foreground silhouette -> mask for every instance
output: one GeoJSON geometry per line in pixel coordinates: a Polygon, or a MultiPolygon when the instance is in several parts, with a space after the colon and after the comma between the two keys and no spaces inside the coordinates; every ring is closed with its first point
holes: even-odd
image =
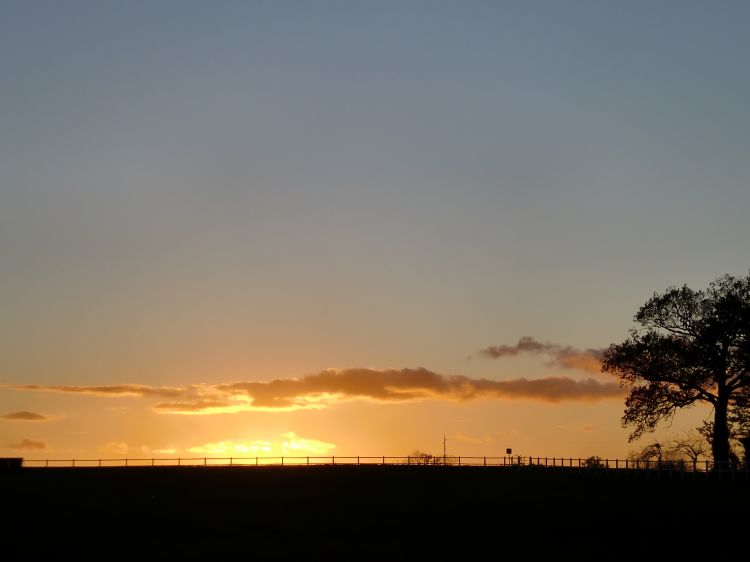
{"type": "Polygon", "coordinates": [[[188,468],[25,469],[0,475],[0,486],[6,518],[3,552],[93,558],[115,551],[122,555],[228,559],[399,559],[417,556],[464,559],[484,554],[483,559],[494,559],[514,552],[529,560],[547,554],[563,559],[631,560],[661,548],[666,537],[670,542],[670,556],[681,554],[717,554],[685,539],[705,533],[708,514],[722,512],[726,536],[740,536],[747,524],[748,481],[639,472],[626,476],[617,471],[489,468],[480,467],[330,466],[326,467],[188,468]]]}
{"type": "Polygon", "coordinates": [[[671,418],[678,409],[705,401],[713,407],[714,419],[707,431],[716,467],[728,467],[731,460],[730,425],[734,426],[734,437],[745,437],[750,431],[750,280],[750,275],[738,278],[726,275],[712,282],[707,290],[694,290],[687,287],[670,288],[662,294],[655,294],[634,316],[638,327],[631,330],[630,338],[623,343],[611,346],[604,353],[602,370],[617,375],[630,390],[623,419],[623,424],[632,426],[631,440],[653,430],[660,421],[671,418]]]}

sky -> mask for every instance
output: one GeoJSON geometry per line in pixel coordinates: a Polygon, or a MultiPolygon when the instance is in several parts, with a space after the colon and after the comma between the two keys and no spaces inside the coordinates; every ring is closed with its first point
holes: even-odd
{"type": "Polygon", "coordinates": [[[701,288],[722,274],[745,275],[750,263],[750,142],[749,3],[740,1],[398,2],[2,1],[0,11],[0,455],[33,458],[270,455],[407,455],[415,449],[441,453],[444,434],[449,454],[502,455],[507,447],[521,455],[623,458],[632,449],[698,425],[711,412],[695,407],[640,443],[628,443],[618,379],[597,372],[600,350],[627,337],[635,312],[652,294],[675,284],[701,288]]]}

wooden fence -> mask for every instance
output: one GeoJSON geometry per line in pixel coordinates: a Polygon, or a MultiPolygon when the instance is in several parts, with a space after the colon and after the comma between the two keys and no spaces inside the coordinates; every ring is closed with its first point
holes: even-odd
{"type": "Polygon", "coordinates": [[[66,459],[23,459],[22,466],[26,468],[143,467],[193,467],[197,466],[210,467],[319,466],[355,465],[404,466],[487,467],[569,469],[595,471],[647,471],[693,473],[709,473],[724,472],[748,474],[748,467],[734,466],[720,467],[709,460],[696,461],[604,459],[598,457],[580,458],[535,457],[531,456],[343,456],[291,456],[257,457],[198,457],[136,458],[66,459]]]}

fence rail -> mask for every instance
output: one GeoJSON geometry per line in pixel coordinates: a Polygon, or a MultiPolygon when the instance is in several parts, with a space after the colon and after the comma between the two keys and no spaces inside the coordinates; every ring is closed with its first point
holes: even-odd
{"type": "Polygon", "coordinates": [[[711,473],[722,472],[749,475],[748,466],[719,466],[711,460],[696,461],[603,459],[597,457],[581,458],[568,458],[521,456],[292,456],[257,457],[192,457],[142,458],[60,459],[22,459],[22,467],[30,468],[140,467],[218,467],[307,466],[339,465],[420,466],[483,467],[574,469],[593,471],[639,471],[681,473],[711,473]]]}

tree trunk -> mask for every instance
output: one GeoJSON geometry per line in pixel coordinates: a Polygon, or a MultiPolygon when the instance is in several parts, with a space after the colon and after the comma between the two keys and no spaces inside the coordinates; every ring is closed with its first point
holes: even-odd
{"type": "Polygon", "coordinates": [[[746,435],[739,440],[742,445],[744,449],[744,467],[746,470],[750,470],[750,435],[746,435]]]}
{"type": "Polygon", "coordinates": [[[723,396],[721,392],[715,404],[715,414],[712,445],[712,450],[715,467],[719,469],[725,469],[729,468],[730,455],[729,432],[727,417],[728,405],[728,396],[723,396]]]}

